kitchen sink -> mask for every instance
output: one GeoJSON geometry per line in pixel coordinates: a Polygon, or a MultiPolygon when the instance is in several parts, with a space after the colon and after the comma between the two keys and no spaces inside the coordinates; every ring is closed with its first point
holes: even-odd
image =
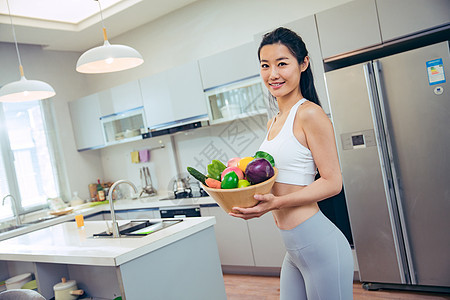
{"type": "Polygon", "coordinates": [[[21,225],[12,225],[8,227],[1,229],[0,230],[0,234],[3,233],[18,229],[28,226],[29,225],[23,224],[21,225]]]}
{"type": "MultiPolygon", "coordinates": [[[[134,220],[120,226],[119,227],[119,233],[121,238],[131,237],[129,238],[143,237],[163,229],[171,226],[182,221],[182,218],[177,220],[168,220],[154,221],[154,222],[147,220],[138,220],[134,221],[134,220]]],[[[113,237],[112,231],[104,231],[93,235],[94,238],[109,238],[113,237]]]]}

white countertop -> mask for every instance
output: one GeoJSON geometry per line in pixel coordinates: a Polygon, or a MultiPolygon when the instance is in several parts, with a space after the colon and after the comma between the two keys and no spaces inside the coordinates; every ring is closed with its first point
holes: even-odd
{"type": "MultiPolygon", "coordinates": [[[[106,227],[105,221],[85,221],[85,229],[78,229],[75,222],[66,222],[17,236],[0,242],[0,260],[71,264],[106,266],[118,266],[144,254],[154,251],[169,244],[214,225],[215,217],[199,217],[197,218],[186,218],[181,222],[143,237],[135,238],[92,238],[93,234],[105,231],[106,227]]],[[[129,222],[128,220],[119,220],[119,225],[129,222]]]]}
{"type": "MultiPolygon", "coordinates": [[[[167,200],[159,200],[167,196],[155,196],[153,197],[145,197],[132,200],[130,199],[123,199],[114,201],[114,207],[116,212],[122,210],[149,209],[166,208],[180,206],[193,206],[209,204],[215,204],[216,202],[210,197],[191,198],[167,200]]],[[[74,220],[75,215],[81,214],[85,217],[96,213],[106,212],[110,212],[110,208],[109,204],[104,204],[90,207],[91,203],[86,203],[81,206],[75,207],[72,213],[34,224],[0,234],[0,241],[23,234],[61,223],[74,220]]]]}

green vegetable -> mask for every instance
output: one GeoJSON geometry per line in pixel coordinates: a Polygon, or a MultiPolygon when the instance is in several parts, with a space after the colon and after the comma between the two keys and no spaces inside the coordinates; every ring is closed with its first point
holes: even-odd
{"type": "Polygon", "coordinates": [[[231,171],[225,175],[221,183],[221,188],[224,189],[230,189],[237,188],[238,186],[239,179],[237,174],[233,171],[231,171]]]}
{"type": "Polygon", "coordinates": [[[226,168],[226,167],[223,163],[218,160],[212,160],[212,163],[207,166],[208,173],[208,177],[221,181],[221,174],[226,168]]]}
{"type": "Polygon", "coordinates": [[[205,185],[206,185],[205,181],[207,177],[203,174],[197,170],[191,167],[187,167],[187,171],[196,179],[201,182],[205,185]]]}
{"type": "Polygon", "coordinates": [[[273,167],[275,166],[275,162],[273,157],[268,153],[263,151],[257,151],[255,155],[254,154],[254,158],[264,158],[268,160],[272,166],[273,167]]]}

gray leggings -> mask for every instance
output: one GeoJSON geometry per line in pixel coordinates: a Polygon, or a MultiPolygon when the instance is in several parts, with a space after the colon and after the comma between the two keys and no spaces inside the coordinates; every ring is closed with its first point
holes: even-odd
{"type": "Polygon", "coordinates": [[[338,228],[320,211],[296,227],[290,230],[280,230],[286,247],[287,252],[282,266],[281,275],[280,300],[349,300],[353,299],[353,257],[348,241],[338,228]]]}

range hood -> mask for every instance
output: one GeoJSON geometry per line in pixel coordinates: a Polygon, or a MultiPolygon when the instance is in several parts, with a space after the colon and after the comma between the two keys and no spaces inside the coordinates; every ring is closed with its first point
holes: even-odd
{"type": "Polygon", "coordinates": [[[153,126],[149,128],[149,132],[142,134],[143,139],[164,135],[172,134],[177,132],[189,130],[197,128],[209,126],[209,119],[208,114],[203,114],[205,115],[200,115],[184,119],[174,121],[153,126]]]}

